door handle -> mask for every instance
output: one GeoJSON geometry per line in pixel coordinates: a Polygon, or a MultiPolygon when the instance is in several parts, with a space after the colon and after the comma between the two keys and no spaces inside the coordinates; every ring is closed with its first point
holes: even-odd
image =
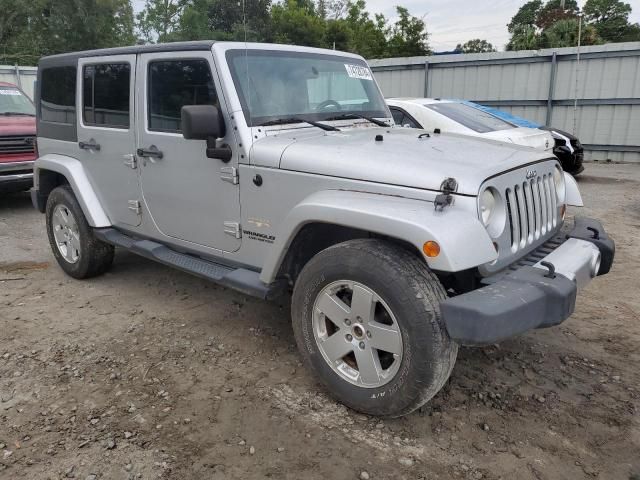
{"type": "Polygon", "coordinates": [[[163,159],[163,152],[158,149],[155,145],[151,145],[148,149],[138,148],[136,152],[137,156],[141,157],[163,159]]]}
{"type": "Polygon", "coordinates": [[[85,150],[94,150],[99,151],[101,147],[100,146],[92,137],[88,142],[81,141],[79,142],[78,143],[79,148],[85,150]]]}

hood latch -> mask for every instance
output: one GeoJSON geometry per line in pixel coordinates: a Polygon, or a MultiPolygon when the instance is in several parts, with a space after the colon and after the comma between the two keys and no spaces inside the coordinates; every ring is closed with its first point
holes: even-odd
{"type": "Polygon", "coordinates": [[[434,207],[436,211],[442,211],[446,207],[452,204],[454,199],[452,193],[456,192],[458,187],[457,181],[453,178],[446,178],[442,183],[440,187],[443,193],[437,195],[434,201],[434,207]]]}

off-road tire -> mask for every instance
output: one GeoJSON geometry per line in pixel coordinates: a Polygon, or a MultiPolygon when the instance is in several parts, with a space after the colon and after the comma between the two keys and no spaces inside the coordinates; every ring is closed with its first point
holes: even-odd
{"type": "Polygon", "coordinates": [[[305,265],[295,284],[292,301],[292,322],[296,341],[304,361],[337,400],[357,411],[373,415],[396,417],[410,413],[430,400],[444,385],[451,373],[457,356],[458,345],[450,339],[440,316],[439,303],[447,297],[442,285],[423,260],[413,253],[390,242],[374,239],[357,239],[338,244],[319,253],[305,265]],[[364,284],[378,294],[390,308],[399,326],[404,349],[399,369],[393,378],[382,387],[368,388],[355,385],[340,377],[324,359],[318,347],[313,330],[313,311],[315,300],[324,287],[334,282],[347,279],[364,284]]]}
{"type": "Polygon", "coordinates": [[[48,196],[45,215],[48,238],[53,254],[61,268],[70,276],[77,279],[84,279],[100,275],[107,271],[113,262],[114,254],[114,247],[97,239],[94,235],[72,190],[69,185],[62,185],[54,189],[48,196]],[[64,205],[73,215],[76,221],[78,229],[80,246],[80,253],[78,259],[75,263],[71,263],[65,259],[59,250],[54,236],[52,217],[57,205],[64,205]]]}

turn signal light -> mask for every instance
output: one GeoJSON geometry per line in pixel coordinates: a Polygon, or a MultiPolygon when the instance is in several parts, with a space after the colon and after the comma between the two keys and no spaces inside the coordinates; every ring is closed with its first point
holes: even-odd
{"type": "Polygon", "coordinates": [[[423,251],[426,256],[430,258],[433,258],[438,256],[440,252],[440,247],[438,243],[434,241],[428,241],[423,244],[423,251]]]}

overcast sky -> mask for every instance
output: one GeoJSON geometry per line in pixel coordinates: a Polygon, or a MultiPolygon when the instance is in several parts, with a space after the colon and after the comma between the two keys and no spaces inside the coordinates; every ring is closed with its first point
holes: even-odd
{"type": "MultiPolygon", "coordinates": [[[[367,0],[368,9],[372,13],[382,13],[389,19],[395,18],[395,5],[400,4],[408,9],[412,15],[424,18],[430,37],[429,41],[432,49],[436,51],[446,51],[453,50],[458,43],[463,43],[469,39],[480,38],[488,40],[499,50],[504,50],[504,45],[508,42],[509,36],[506,26],[512,17],[527,0],[371,0],[367,0]]],[[[635,7],[632,16],[632,22],[640,22],[640,0],[631,0],[631,4],[635,7]]],[[[144,7],[144,0],[134,0],[134,7],[137,12],[144,7]]],[[[580,5],[584,5],[584,0],[579,0],[580,5]]]]}

